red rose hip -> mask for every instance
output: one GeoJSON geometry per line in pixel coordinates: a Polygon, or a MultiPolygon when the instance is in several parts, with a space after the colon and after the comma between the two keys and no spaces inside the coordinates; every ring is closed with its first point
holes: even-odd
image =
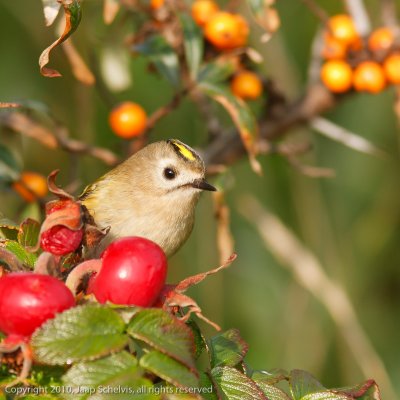
{"type": "Polygon", "coordinates": [[[33,332],[47,320],[53,318],[56,314],[74,306],[75,302],[74,297],[71,292],[64,283],[51,276],[32,273],[11,273],[0,278],[0,331],[10,335],[30,336],[33,332]]]}
{"type": "Polygon", "coordinates": [[[101,303],[109,301],[115,304],[128,305],[133,305],[146,307],[151,306],[156,300],[164,285],[167,271],[167,262],[166,257],[162,249],[155,243],[147,239],[140,237],[125,237],[112,242],[105,251],[102,256],[102,267],[91,285],[91,289],[97,300],[101,303]]]}

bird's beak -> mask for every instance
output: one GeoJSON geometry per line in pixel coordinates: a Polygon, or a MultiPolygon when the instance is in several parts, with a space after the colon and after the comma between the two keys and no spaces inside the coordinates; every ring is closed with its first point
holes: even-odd
{"type": "Polygon", "coordinates": [[[203,190],[212,191],[217,191],[217,189],[206,181],[205,179],[195,179],[191,184],[192,187],[203,190]]]}

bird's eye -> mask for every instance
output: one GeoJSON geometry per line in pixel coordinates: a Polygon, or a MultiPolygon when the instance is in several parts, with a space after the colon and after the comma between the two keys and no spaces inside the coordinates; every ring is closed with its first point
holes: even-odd
{"type": "Polygon", "coordinates": [[[171,168],[165,168],[163,172],[164,177],[169,180],[171,180],[175,179],[176,175],[176,171],[171,168]]]}

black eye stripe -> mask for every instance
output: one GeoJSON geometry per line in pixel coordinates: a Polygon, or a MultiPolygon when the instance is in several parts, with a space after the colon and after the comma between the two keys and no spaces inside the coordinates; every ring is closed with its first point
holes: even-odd
{"type": "Polygon", "coordinates": [[[175,179],[176,175],[177,175],[175,170],[167,167],[167,168],[164,169],[163,174],[166,179],[171,180],[175,179]]]}

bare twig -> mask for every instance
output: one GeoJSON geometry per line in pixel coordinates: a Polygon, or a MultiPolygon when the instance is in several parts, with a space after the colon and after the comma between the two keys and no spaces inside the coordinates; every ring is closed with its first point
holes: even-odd
{"type": "Polygon", "coordinates": [[[313,0],[301,0],[308,8],[323,24],[327,24],[329,17],[328,13],[313,0]]]}
{"type": "Polygon", "coordinates": [[[345,0],[346,7],[354,22],[357,31],[360,36],[365,37],[370,33],[371,29],[371,25],[369,17],[363,0],[345,0]]]}
{"type": "Polygon", "coordinates": [[[350,131],[345,128],[334,123],[324,118],[320,117],[314,117],[310,122],[311,127],[321,134],[346,146],[360,152],[376,156],[386,156],[386,153],[364,138],[350,131]]]}
{"type": "MultiPolygon", "coordinates": [[[[283,106],[278,115],[260,122],[260,136],[261,140],[270,140],[279,138],[287,134],[290,129],[300,125],[306,124],[311,119],[325,112],[334,106],[336,102],[335,97],[322,85],[318,83],[309,87],[305,94],[299,99],[289,104],[283,106]]],[[[244,147],[240,138],[236,131],[232,131],[217,138],[206,147],[204,153],[204,158],[208,167],[215,165],[231,165],[246,153],[244,147]]]]}
{"type": "Polygon", "coordinates": [[[303,164],[295,157],[293,156],[289,156],[291,157],[287,157],[288,162],[297,170],[302,174],[309,177],[314,178],[332,178],[336,176],[336,174],[334,170],[333,169],[317,167],[303,164]]]}
{"type": "Polygon", "coordinates": [[[359,367],[366,376],[373,376],[379,383],[387,398],[393,399],[397,398],[388,373],[381,359],[375,350],[359,321],[355,310],[346,292],[339,284],[328,277],[319,261],[277,217],[264,209],[254,197],[246,196],[242,200],[238,208],[241,212],[251,223],[255,225],[267,248],[280,262],[282,266],[286,266],[293,274],[297,282],[319,300],[327,310],[343,336],[359,367]]]}
{"type": "Polygon", "coordinates": [[[176,108],[177,108],[183,98],[187,96],[194,87],[189,87],[182,90],[175,94],[169,103],[159,108],[149,117],[147,121],[146,132],[147,133],[153,128],[158,121],[167,115],[176,108]]]}
{"type": "Polygon", "coordinates": [[[72,153],[86,154],[99,159],[108,165],[114,165],[118,163],[119,159],[114,153],[107,149],[89,145],[83,142],[69,138],[68,133],[65,127],[59,126],[55,129],[51,130],[28,116],[21,112],[8,112],[0,115],[0,123],[12,129],[13,130],[33,139],[52,149],[59,148],[72,153]]]}
{"type": "Polygon", "coordinates": [[[215,217],[217,221],[217,245],[219,253],[220,259],[220,263],[223,263],[230,255],[234,253],[234,241],[233,236],[230,229],[230,211],[225,201],[224,191],[218,191],[213,193],[214,207],[215,213],[215,217]]]}

